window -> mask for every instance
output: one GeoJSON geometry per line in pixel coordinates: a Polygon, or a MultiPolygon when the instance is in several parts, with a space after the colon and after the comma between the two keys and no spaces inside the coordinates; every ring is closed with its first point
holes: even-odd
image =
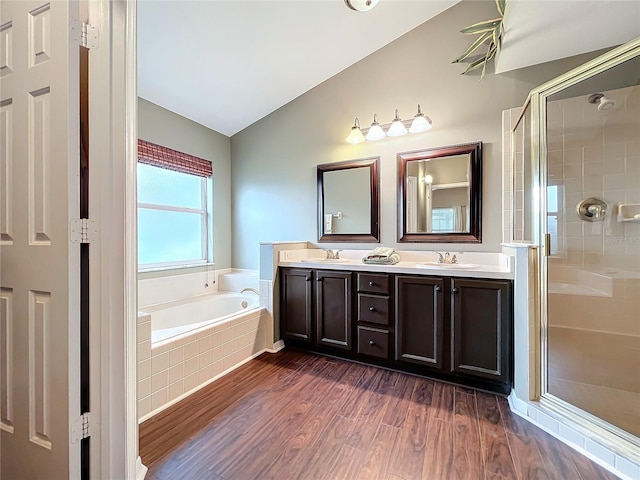
{"type": "Polygon", "coordinates": [[[433,208],[432,213],[432,232],[451,232],[455,231],[454,226],[454,208],[433,208]]]}
{"type": "Polygon", "coordinates": [[[144,141],[139,139],[138,146],[139,161],[137,168],[138,186],[138,261],[139,269],[207,263],[209,256],[210,223],[209,219],[211,163],[206,160],[144,141]]]}
{"type": "Polygon", "coordinates": [[[557,255],[561,254],[561,241],[559,227],[559,212],[558,207],[561,201],[562,187],[558,185],[547,185],[547,231],[550,237],[550,255],[557,255]]]}

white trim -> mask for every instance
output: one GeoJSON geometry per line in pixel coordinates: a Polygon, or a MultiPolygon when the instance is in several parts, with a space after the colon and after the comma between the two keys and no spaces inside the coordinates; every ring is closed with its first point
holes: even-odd
{"type": "Polygon", "coordinates": [[[92,50],[89,57],[90,83],[91,165],[90,174],[91,215],[99,227],[99,238],[90,248],[90,310],[91,326],[92,410],[97,416],[99,433],[91,439],[91,477],[133,479],[142,471],[138,466],[138,439],[136,415],[136,397],[137,347],[136,343],[137,293],[137,255],[136,251],[135,166],[137,158],[136,32],[136,1],[97,0],[88,3],[90,22],[100,30],[100,47],[92,50]]]}
{"type": "Polygon", "coordinates": [[[215,267],[215,263],[208,262],[206,263],[193,263],[181,265],[170,265],[159,267],[161,266],[150,268],[138,268],[138,273],[160,272],[165,271],[177,270],[182,269],[202,267],[215,267]]]}
{"type": "Polygon", "coordinates": [[[140,208],[162,211],[168,211],[180,213],[185,213],[202,215],[207,213],[206,210],[187,207],[180,207],[160,204],[142,203],[140,202],[136,205],[140,208]]]}
{"type": "Polygon", "coordinates": [[[124,329],[125,335],[125,409],[124,413],[126,438],[125,455],[126,478],[134,478],[138,472],[137,463],[138,457],[137,394],[137,272],[138,265],[137,258],[137,108],[138,101],[137,94],[137,4],[135,0],[123,2],[126,9],[124,40],[125,83],[124,87],[125,113],[126,117],[124,139],[126,145],[125,194],[125,301],[126,308],[124,329]]]}
{"type": "Polygon", "coordinates": [[[174,269],[183,268],[195,267],[200,266],[210,265],[212,264],[207,264],[206,260],[202,259],[194,260],[196,259],[187,260],[171,262],[150,263],[138,265],[138,272],[157,271],[174,269]]]}
{"type": "MultiPolygon", "coordinates": [[[[625,480],[632,480],[634,479],[618,469],[613,465],[584,448],[587,440],[600,445],[600,442],[586,435],[583,435],[565,422],[563,418],[554,418],[558,423],[558,428],[556,431],[538,420],[539,415],[548,419],[553,412],[545,412],[539,402],[525,401],[517,397],[516,393],[513,389],[511,393],[507,398],[511,411],[537,427],[543,430],[602,467],[625,480]],[[563,431],[562,427],[566,427],[567,431],[572,430],[574,438],[569,438],[563,431]],[[576,438],[582,438],[582,446],[574,442],[576,438]]],[[[619,456],[615,452],[611,452],[615,459],[619,456]]],[[[604,445],[602,449],[608,450],[604,445]]],[[[622,457],[627,461],[630,459],[622,457]]]]}
{"type": "Polygon", "coordinates": [[[142,464],[141,458],[139,455],[136,460],[136,480],[144,480],[145,477],[148,470],[148,468],[142,464]]]}
{"type": "Polygon", "coordinates": [[[285,348],[285,345],[283,340],[278,340],[273,344],[273,348],[267,348],[264,350],[270,353],[277,353],[285,348]]]}

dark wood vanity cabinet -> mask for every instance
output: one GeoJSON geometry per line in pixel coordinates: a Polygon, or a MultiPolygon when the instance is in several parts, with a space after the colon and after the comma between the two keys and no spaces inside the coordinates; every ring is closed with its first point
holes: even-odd
{"type": "Polygon", "coordinates": [[[280,306],[280,321],[281,335],[286,339],[293,339],[297,341],[311,343],[313,339],[312,332],[312,287],[313,271],[310,269],[303,269],[291,268],[289,269],[281,269],[280,273],[281,277],[280,292],[281,299],[280,306]]]}
{"type": "Polygon", "coordinates": [[[317,289],[315,293],[316,317],[316,344],[349,350],[352,348],[352,274],[348,272],[334,271],[315,271],[317,289]]]}
{"type": "Polygon", "coordinates": [[[511,359],[511,282],[507,281],[451,278],[451,371],[460,374],[484,378],[506,383],[510,377],[511,359]]]}
{"type": "Polygon", "coordinates": [[[396,360],[423,365],[441,373],[487,380],[504,384],[510,382],[511,352],[511,282],[503,280],[473,279],[453,277],[449,278],[397,275],[396,280],[396,360]]]}
{"type": "Polygon", "coordinates": [[[389,274],[377,273],[357,273],[357,354],[384,359],[392,359],[393,345],[393,328],[392,285],[389,274]]]}
{"type": "Polygon", "coordinates": [[[443,369],[444,322],[443,301],[444,280],[438,277],[416,276],[396,276],[396,360],[409,362],[423,365],[438,369],[443,369]]]}
{"type": "Polygon", "coordinates": [[[512,346],[512,281],[504,280],[360,272],[290,268],[280,268],[281,293],[280,314],[282,336],[288,345],[336,355],[386,367],[439,378],[500,393],[508,393],[511,385],[512,346]]]}
{"type": "Polygon", "coordinates": [[[281,332],[283,338],[299,342],[333,347],[348,350],[352,350],[352,274],[347,272],[289,268],[280,270],[280,289],[281,293],[280,310],[281,332]]]}

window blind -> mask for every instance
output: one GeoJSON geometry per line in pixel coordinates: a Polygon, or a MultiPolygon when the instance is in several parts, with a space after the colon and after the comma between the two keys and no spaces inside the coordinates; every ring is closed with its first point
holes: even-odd
{"type": "Polygon", "coordinates": [[[138,162],[162,168],[203,177],[208,177],[212,176],[212,163],[208,160],[191,155],[143,140],[138,139],[138,162]]]}

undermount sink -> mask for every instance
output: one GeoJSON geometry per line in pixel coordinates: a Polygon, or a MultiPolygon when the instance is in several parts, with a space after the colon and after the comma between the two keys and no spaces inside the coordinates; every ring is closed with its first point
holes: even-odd
{"type": "Polygon", "coordinates": [[[428,262],[420,262],[415,264],[417,268],[429,268],[452,269],[470,269],[475,268],[479,265],[474,264],[464,263],[450,263],[428,262]]]}
{"type": "Polygon", "coordinates": [[[337,259],[315,258],[306,258],[308,259],[303,259],[302,262],[313,263],[347,263],[351,260],[345,259],[337,259]]]}

